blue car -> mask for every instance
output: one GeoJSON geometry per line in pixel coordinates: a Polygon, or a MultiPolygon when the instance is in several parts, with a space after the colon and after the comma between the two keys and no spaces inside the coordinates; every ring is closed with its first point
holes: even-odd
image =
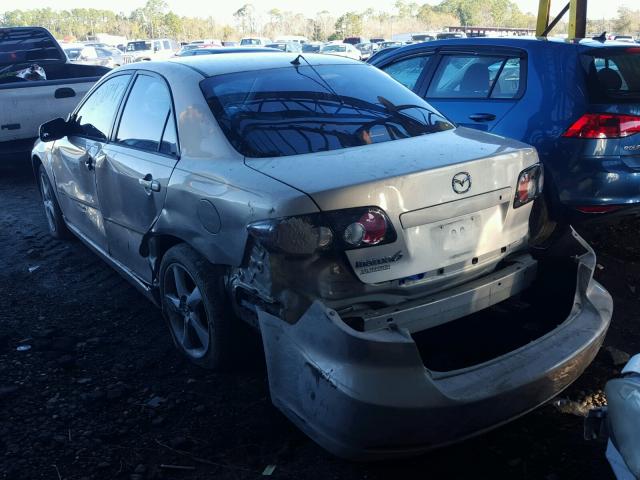
{"type": "Polygon", "coordinates": [[[531,38],[470,38],[436,41],[399,48],[376,56],[370,62],[424,98],[448,118],[457,124],[516,139],[535,146],[545,167],[547,198],[552,217],[578,221],[608,213],[630,214],[640,212],[640,47],[628,44],[593,40],[559,41],[531,38]]]}

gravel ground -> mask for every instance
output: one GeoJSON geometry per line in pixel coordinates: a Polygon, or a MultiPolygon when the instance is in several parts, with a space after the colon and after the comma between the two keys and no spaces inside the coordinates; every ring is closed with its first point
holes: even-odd
{"type": "Polygon", "coordinates": [[[640,352],[640,330],[636,313],[640,308],[640,268],[637,238],[640,221],[631,221],[612,228],[586,229],[599,254],[598,278],[614,296],[616,313],[605,345],[619,350],[603,350],[585,374],[559,398],[516,421],[476,439],[413,459],[373,464],[357,464],[336,459],[310,441],[270,404],[264,361],[258,342],[249,342],[235,371],[218,375],[191,366],[176,354],[159,311],[79,241],[59,242],[49,237],[34,181],[24,159],[0,160],[0,479],[227,479],[258,478],[268,465],[276,465],[272,478],[340,479],[437,478],[607,479],[613,477],[604,457],[604,443],[582,441],[582,413],[590,406],[605,402],[601,391],[606,380],[616,373],[615,361],[623,361],[625,352],[640,352]],[[30,349],[20,352],[17,347],[29,345],[30,349]]]}

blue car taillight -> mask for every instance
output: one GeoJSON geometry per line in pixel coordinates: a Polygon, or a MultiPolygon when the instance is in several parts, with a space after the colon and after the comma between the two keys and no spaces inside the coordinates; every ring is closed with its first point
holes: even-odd
{"type": "Polygon", "coordinates": [[[344,250],[363,248],[391,243],[397,239],[397,235],[393,226],[385,212],[377,207],[360,207],[291,217],[271,219],[250,223],[247,228],[251,236],[258,240],[269,250],[294,255],[309,255],[319,251],[344,250]]]}

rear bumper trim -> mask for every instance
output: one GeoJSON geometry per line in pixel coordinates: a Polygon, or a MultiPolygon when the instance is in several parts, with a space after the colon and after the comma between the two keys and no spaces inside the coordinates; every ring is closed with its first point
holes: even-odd
{"type": "Polygon", "coordinates": [[[511,264],[502,269],[473,281],[457,287],[426,298],[422,298],[403,304],[400,311],[397,305],[367,312],[360,314],[364,321],[364,331],[370,331],[385,328],[392,322],[398,327],[407,329],[411,333],[434,327],[466,316],[501,302],[521,292],[530,286],[535,279],[536,273],[537,261],[527,254],[523,254],[514,259],[511,264]]]}

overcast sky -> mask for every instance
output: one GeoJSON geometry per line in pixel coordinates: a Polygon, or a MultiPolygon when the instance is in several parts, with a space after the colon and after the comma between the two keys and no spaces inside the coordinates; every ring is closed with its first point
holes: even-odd
{"type": "MultiPolygon", "coordinates": [[[[394,0],[379,0],[375,2],[368,0],[323,0],[319,1],[301,0],[233,0],[229,1],[217,0],[166,0],[170,9],[179,15],[190,16],[212,16],[220,22],[232,22],[232,14],[245,3],[252,3],[259,12],[265,12],[272,8],[300,12],[311,17],[320,10],[326,9],[335,15],[340,15],[346,11],[359,11],[372,7],[376,10],[393,11],[394,0]]],[[[102,0],[66,0],[62,2],[58,0],[22,0],[15,2],[4,0],[0,4],[0,12],[17,8],[24,9],[50,7],[54,9],[89,8],[110,9],[117,12],[129,12],[134,9],[143,6],[147,0],[110,0],[106,2],[102,0]]],[[[638,0],[590,0],[588,7],[588,18],[598,19],[615,17],[618,7],[625,6],[636,9],[640,7],[638,0]]],[[[538,0],[514,0],[523,11],[537,13],[538,0]]],[[[552,0],[552,11],[558,11],[566,4],[566,0],[552,0]]],[[[439,0],[427,0],[427,3],[438,4],[439,0]]],[[[420,4],[424,2],[416,0],[420,4]]]]}

